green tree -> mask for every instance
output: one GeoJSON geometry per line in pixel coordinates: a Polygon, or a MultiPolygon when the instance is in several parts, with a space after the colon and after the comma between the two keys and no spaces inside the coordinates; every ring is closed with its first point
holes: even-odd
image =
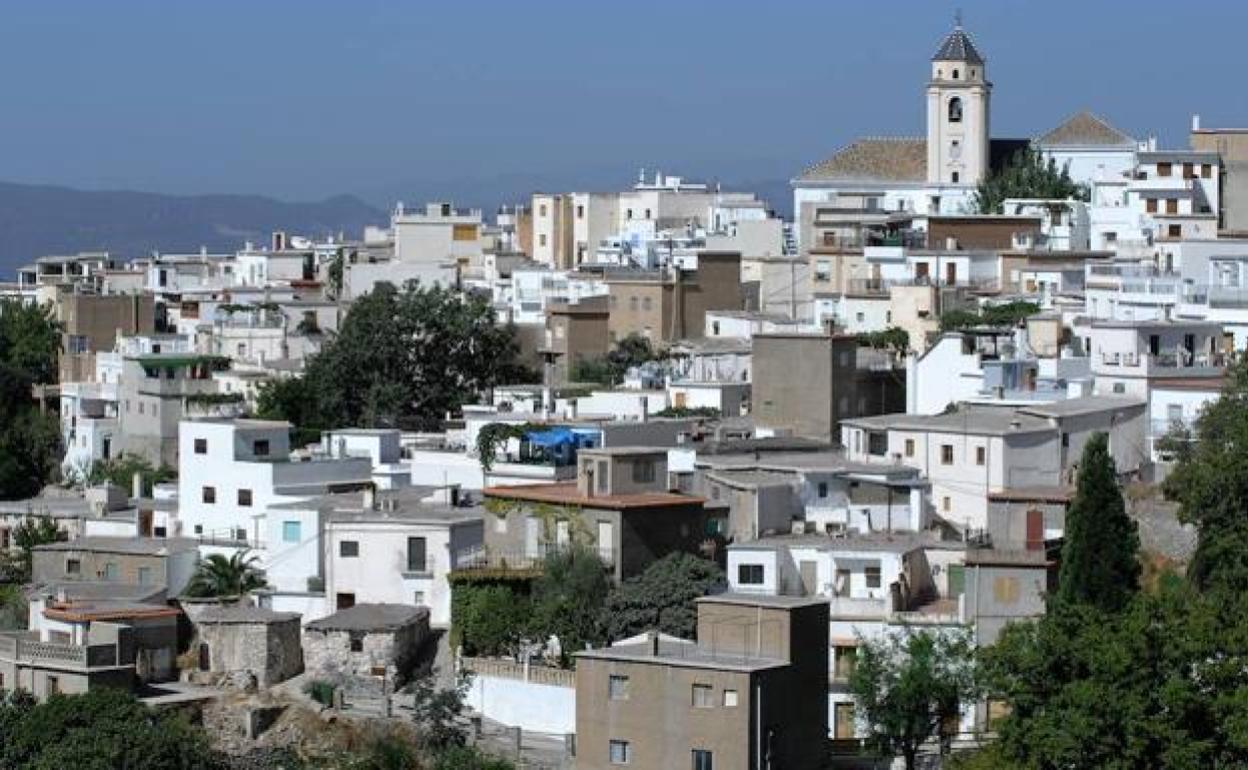
{"type": "Polygon", "coordinates": [[[20,585],[13,583],[0,583],[0,631],[24,631],[28,629],[29,613],[29,604],[20,585]]]}
{"type": "Polygon", "coordinates": [[[936,735],[947,721],[958,717],[960,708],[974,701],[980,692],[972,638],[968,631],[905,630],[859,645],[849,687],[868,730],[867,744],[883,757],[903,756],[907,770],[915,769],[919,749],[936,735]]]}
{"type": "Polygon", "coordinates": [[[207,769],[216,765],[203,731],[194,728],[175,711],[157,711],[147,707],[129,694],[116,689],[102,688],[77,696],[56,695],[36,706],[27,698],[6,697],[0,707],[0,767],[16,770],[62,770],[67,767],[82,770],[110,770],[123,767],[128,770],[207,769]]]}
{"type": "Polygon", "coordinates": [[[565,665],[572,653],[587,646],[600,644],[604,639],[601,618],[602,609],[611,587],[607,567],[594,549],[580,544],[551,552],[545,559],[540,576],[533,582],[531,635],[541,641],[552,635],[558,637],[565,665]]]}
{"type": "Polygon", "coordinates": [[[135,473],[140,475],[143,494],[151,494],[155,484],[168,482],[176,478],[176,469],[164,464],[155,468],[148,459],[139,455],[126,453],[117,457],[98,461],[91,465],[87,480],[92,484],[108,483],[130,491],[135,473]]]}
{"type": "Polygon", "coordinates": [[[321,431],[336,427],[332,422],[324,420],[317,407],[315,392],[311,382],[305,377],[269,379],[258,387],[256,403],[256,416],[263,419],[289,421],[292,425],[292,443],[297,446],[315,442],[320,438],[321,431]]]}
{"type": "Polygon", "coordinates": [[[267,586],[265,575],[256,566],[259,557],[249,554],[244,550],[240,550],[227,557],[222,554],[210,554],[199,562],[185,591],[187,596],[196,597],[224,597],[241,596],[267,586]]]}
{"type": "MultiPolygon", "coordinates": [[[[900,327],[891,326],[881,331],[869,332],[857,334],[858,345],[880,349],[887,349],[902,353],[909,351],[909,333],[900,327]]],[[[942,314],[942,328],[944,317],[942,314]]]]}
{"type": "Polygon", "coordinates": [[[30,582],[32,575],[32,553],[35,546],[67,540],[67,535],[52,518],[44,516],[27,516],[12,531],[11,535],[16,551],[0,556],[0,578],[4,582],[23,584],[30,582]]]}
{"type": "Polygon", "coordinates": [[[424,745],[436,753],[455,747],[466,746],[467,736],[460,719],[466,707],[466,699],[471,683],[471,675],[462,672],[450,688],[438,687],[436,672],[432,672],[408,684],[407,690],[413,695],[413,717],[421,734],[424,745]]]}
{"type": "Polygon", "coordinates": [[[504,584],[457,581],[452,596],[454,621],[453,630],[456,643],[461,644],[468,655],[502,656],[514,657],[518,655],[525,627],[529,622],[529,597],[504,584]]]}
{"type": "Polygon", "coordinates": [[[1088,440],[1081,457],[1075,496],[1066,515],[1057,598],[1063,602],[1086,603],[1108,611],[1121,609],[1138,590],[1141,568],[1139,560],[1139,540],[1136,523],[1128,516],[1122,494],[1117,482],[1115,462],[1109,451],[1107,434],[1097,433],[1088,440]]]}
{"type": "Polygon", "coordinates": [[[55,319],[53,307],[50,303],[43,306],[24,303],[16,300],[1,300],[0,305],[0,362],[32,384],[52,384],[58,381],[58,355],[60,351],[62,326],[55,319]]]}
{"type": "Polygon", "coordinates": [[[439,752],[434,761],[431,770],[515,770],[515,765],[506,759],[490,756],[473,746],[454,746],[439,752]]]}
{"type": "Polygon", "coordinates": [[[689,640],[696,635],[697,614],[695,600],[724,583],[724,573],[713,561],[685,553],[672,553],[652,563],[642,573],[624,581],[609,594],[603,612],[603,624],[608,638],[614,640],[627,638],[652,629],[689,640]]]}
{"type": "Polygon", "coordinates": [[[52,413],[41,413],[29,403],[30,393],[28,387],[17,396],[21,401],[7,401],[7,405],[0,408],[0,499],[25,499],[38,495],[46,485],[58,477],[62,445],[58,416],[52,413]]]}
{"type": "Polygon", "coordinates": [[[1176,457],[1175,466],[1162,484],[1165,495],[1177,503],[1180,521],[1196,526],[1198,533],[1197,547],[1186,572],[1196,586],[1204,590],[1223,589],[1241,593],[1248,592],[1248,452],[1243,451],[1248,445],[1248,358],[1242,358],[1228,370],[1227,382],[1219,398],[1206,406],[1198,418],[1190,437],[1180,437],[1172,443],[1176,457]]]}
{"type": "Polygon", "coordinates": [[[1003,214],[1003,203],[1008,198],[1035,198],[1053,200],[1088,200],[1088,188],[1073,181],[1066,166],[1059,168],[1054,158],[1046,159],[1032,147],[1026,147],[1015,153],[1006,166],[984,178],[977,187],[973,200],[973,206],[979,214],[1003,214]]]}
{"type": "Polygon", "coordinates": [[[997,726],[999,745],[995,749],[1009,764],[1044,770],[1075,767],[1127,769],[1241,767],[1248,752],[1248,672],[1242,662],[1248,658],[1248,627],[1242,622],[1248,604],[1242,596],[1199,594],[1188,585],[1164,586],[1158,594],[1139,593],[1121,612],[1106,612],[1092,605],[1056,603],[1038,623],[1018,623],[1007,627],[996,644],[983,652],[985,682],[993,696],[1003,698],[1012,710],[997,726]]]}
{"type": "Polygon", "coordinates": [[[437,427],[446,414],[475,399],[479,393],[521,375],[516,360],[518,349],[513,326],[498,326],[493,308],[484,299],[411,282],[401,290],[388,283],[378,284],[372,292],[355,301],[338,331],[307,364],[303,393],[292,383],[283,384],[283,395],[296,394],[299,402],[289,397],[268,399],[262,406],[303,427],[338,427],[343,426],[424,428],[437,427]]]}

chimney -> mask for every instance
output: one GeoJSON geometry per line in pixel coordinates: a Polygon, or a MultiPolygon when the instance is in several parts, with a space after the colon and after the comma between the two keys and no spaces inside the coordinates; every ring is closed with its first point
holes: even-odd
{"type": "Polygon", "coordinates": [[[375,510],[376,504],[376,487],[371,485],[364,488],[363,493],[362,508],[366,511],[375,510]]]}
{"type": "Polygon", "coordinates": [[[652,656],[656,657],[660,657],[660,636],[658,630],[651,630],[647,634],[652,656]]]}
{"type": "Polygon", "coordinates": [[[1195,132],[1200,130],[1200,114],[1193,114],[1191,121],[1191,131],[1195,132]]]}
{"type": "Polygon", "coordinates": [[[143,484],[142,473],[138,471],[135,471],[132,477],[132,498],[139,498],[143,496],[143,484]]]}

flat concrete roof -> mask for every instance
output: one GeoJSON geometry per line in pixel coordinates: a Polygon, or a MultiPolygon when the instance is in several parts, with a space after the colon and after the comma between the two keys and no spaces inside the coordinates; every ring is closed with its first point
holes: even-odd
{"type": "Polygon", "coordinates": [[[429,616],[429,608],[409,605],[376,603],[372,604],[364,603],[338,611],[331,615],[311,622],[306,625],[305,630],[329,632],[336,631],[381,633],[396,631],[429,616]]]}
{"type": "Polygon", "coordinates": [[[105,536],[89,536],[70,540],[38,545],[32,550],[39,551],[85,551],[137,555],[164,555],[198,550],[199,541],[191,538],[161,538],[105,536]]]}
{"type": "Polygon", "coordinates": [[[575,483],[544,484],[486,487],[482,493],[488,497],[503,498],[595,508],[614,509],[618,510],[692,505],[705,503],[704,498],[672,492],[652,492],[618,495],[582,495],[575,483]]]}

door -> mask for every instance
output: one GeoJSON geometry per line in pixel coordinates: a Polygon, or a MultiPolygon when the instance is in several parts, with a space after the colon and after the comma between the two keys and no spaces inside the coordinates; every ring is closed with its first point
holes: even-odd
{"type": "Polygon", "coordinates": [[[814,596],[817,592],[817,562],[812,560],[801,560],[799,564],[800,577],[804,596],[814,596]]]}
{"type": "Polygon", "coordinates": [[[848,596],[850,592],[850,577],[851,573],[849,569],[839,568],[836,570],[835,589],[835,596],[848,596]]]}
{"type": "Polygon", "coordinates": [[[531,516],[525,519],[525,556],[529,558],[536,558],[540,557],[540,533],[543,522],[535,517],[531,516]]]}
{"type": "Polygon", "coordinates": [[[198,665],[200,671],[210,671],[210,650],[208,644],[204,643],[200,643],[198,651],[198,665]]]}
{"type": "Polygon", "coordinates": [[[1037,509],[1031,509],[1026,512],[1026,550],[1043,550],[1044,546],[1044,521],[1043,512],[1037,509]]]}
{"type": "Polygon", "coordinates": [[[946,263],[946,281],[947,285],[956,285],[957,281],[957,263],[946,263]]]}
{"type": "Polygon", "coordinates": [[[854,723],[854,708],[853,703],[836,703],[834,707],[834,737],[839,740],[849,740],[855,738],[854,723]]]}
{"type": "Polygon", "coordinates": [[[929,267],[927,262],[918,262],[915,266],[915,276],[916,282],[921,282],[929,276],[929,267]]]}
{"type": "Polygon", "coordinates": [[[597,546],[600,557],[609,564],[614,564],[613,554],[614,552],[614,530],[612,522],[600,521],[597,525],[597,546]]]}
{"type": "Polygon", "coordinates": [[[954,564],[949,566],[948,571],[948,597],[955,598],[963,595],[965,590],[965,566],[960,564],[954,564]]]}
{"type": "Polygon", "coordinates": [[[679,391],[674,394],[674,405],[676,409],[684,409],[687,405],[687,392],[679,391]]]}

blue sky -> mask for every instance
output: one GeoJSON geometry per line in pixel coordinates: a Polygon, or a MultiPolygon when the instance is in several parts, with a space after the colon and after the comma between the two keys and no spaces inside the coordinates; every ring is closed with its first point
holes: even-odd
{"type": "Polygon", "coordinates": [[[959,6],[994,80],[993,133],[997,136],[1033,136],[1079,108],[1094,109],[1127,131],[1184,144],[1191,112],[1200,112],[1205,125],[1248,125],[1248,89],[1242,88],[1248,3],[1144,0],[895,2],[692,0],[579,0],[475,1],[323,0],[6,0],[0,10],[0,180],[173,192],[257,192],[300,201],[346,192],[380,203],[400,196],[414,201],[436,189],[470,198],[480,186],[569,187],[628,183],[638,166],[730,181],[783,180],[856,136],[920,133],[927,62],[959,6]]]}

